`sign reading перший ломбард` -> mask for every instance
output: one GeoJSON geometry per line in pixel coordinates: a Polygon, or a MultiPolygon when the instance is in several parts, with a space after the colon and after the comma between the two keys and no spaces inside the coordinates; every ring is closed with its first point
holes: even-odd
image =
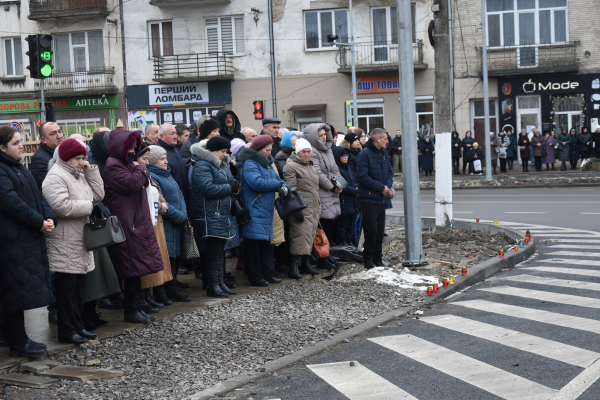
{"type": "Polygon", "coordinates": [[[194,82],[192,83],[180,83],[174,84],[152,85],[148,85],[149,95],[149,103],[150,107],[177,106],[204,104],[209,104],[208,86],[208,82],[194,82]]]}

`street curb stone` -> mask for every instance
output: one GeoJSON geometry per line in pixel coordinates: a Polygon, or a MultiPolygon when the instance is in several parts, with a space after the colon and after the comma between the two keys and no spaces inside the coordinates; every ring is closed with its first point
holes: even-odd
{"type": "MultiPolygon", "coordinates": [[[[337,345],[347,340],[377,328],[379,326],[405,315],[409,312],[447,297],[484,280],[506,268],[512,267],[526,260],[535,253],[536,247],[535,241],[532,237],[531,243],[522,248],[518,252],[505,250],[505,258],[495,257],[469,268],[467,276],[457,276],[455,284],[427,298],[417,306],[399,308],[380,315],[335,335],[331,339],[322,341],[298,351],[267,363],[257,371],[240,375],[216,384],[188,397],[189,400],[209,400],[225,394],[280,370],[337,345]]],[[[515,240],[522,238],[524,233],[513,229],[487,224],[455,220],[453,226],[457,229],[482,231],[490,234],[503,233],[515,240]]],[[[403,225],[405,217],[399,216],[387,216],[386,222],[403,225]]],[[[422,218],[422,224],[424,228],[435,227],[435,218],[422,218]]]]}

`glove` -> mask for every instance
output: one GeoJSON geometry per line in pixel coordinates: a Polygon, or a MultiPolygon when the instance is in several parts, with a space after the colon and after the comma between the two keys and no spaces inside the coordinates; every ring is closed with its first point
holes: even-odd
{"type": "Polygon", "coordinates": [[[296,221],[300,222],[304,222],[304,217],[302,213],[298,213],[294,214],[294,217],[296,221]]]}
{"type": "Polygon", "coordinates": [[[230,182],[231,190],[232,194],[238,194],[240,189],[240,185],[238,181],[234,179],[234,180],[230,182]]]}
{"type": "Polygon", "coordinates": [[[286,186],[281,186],[278,193],[280,194],[278,195],[282,198],[286,197],[289,193],[289,188],[286,186]]]}

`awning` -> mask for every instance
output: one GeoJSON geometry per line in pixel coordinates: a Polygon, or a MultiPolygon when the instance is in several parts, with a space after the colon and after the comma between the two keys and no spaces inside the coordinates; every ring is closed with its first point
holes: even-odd
{"type": "Polygon", "coordinates": [[[295,105],[289,108],[288,111],[309,111],[320,110],[324,109],[327,105],[328,104],[315,104],[313,105],[295,105]]]}

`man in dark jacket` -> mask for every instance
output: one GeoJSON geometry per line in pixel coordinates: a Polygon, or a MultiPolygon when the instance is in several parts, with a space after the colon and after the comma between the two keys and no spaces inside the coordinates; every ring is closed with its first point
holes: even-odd
{"type": "Polygon", "coordinates": [[[220,136],[224,137],[230,141],[236,138],[244,140],[244,136],[241,132],[241,125],[239,120],[236,114],[232,111],[226,108],[223,108],[218,111],[216,115],[211,117],[219,123],[221,129],[220,132],[220,136]]]}
{"type": "Polygon", "coordinates": [[[356,178],[359,188],[359,197],[363,214],[364,246],[363,255],[365,268],[370,269],[376,266],[384,266],[382,259],[382,247],[385,229],[386,201],[384,196],[388,194],[393,183],[393,169],[386,150],[388,142],[388,135],[384,129],[376,128],[371,132],[369,140],[357,158],[357,165],[356,178]]]}
{"type": "Polygon", "coordinates": [[[277,155],[281,150],[281,138],[278,137],[280,128],[281,120],[274,118],[264,118],[262,121],[263,126],[263,130],[261,131],[260,135],[267,135],[271,136],[273,140],[273,144],[272,148],[271,153],[277,155]]]}
{"type": "Polygon", "coordinates": [[[402,173],[402,144],[401,131],[397,129],[396,133],[396,137],[392,141],[391,145],[392,149],[393,164],[394,168],[394,172],[402,173]]]}
{"type": "Polygon", "coordinates": [[[158,141],[159,134],[158,133],[159,128],[157,124],[151,123],[146,125],[145,130],[145,135],[143,136],[143,140],[144,142],[147,146],[156,145],[158,141]]]}
{"type": "Polygon", "coordinates": [[[53,156],[55,148],[63,141],[63,134],[59,125],[54,122],[46,122],[40,126],[40,147],[32,157],[29,168],[36,181],[37,184],[41,192],[42,183],[46,176],[48,171],[48,165],[53,156]]]}

